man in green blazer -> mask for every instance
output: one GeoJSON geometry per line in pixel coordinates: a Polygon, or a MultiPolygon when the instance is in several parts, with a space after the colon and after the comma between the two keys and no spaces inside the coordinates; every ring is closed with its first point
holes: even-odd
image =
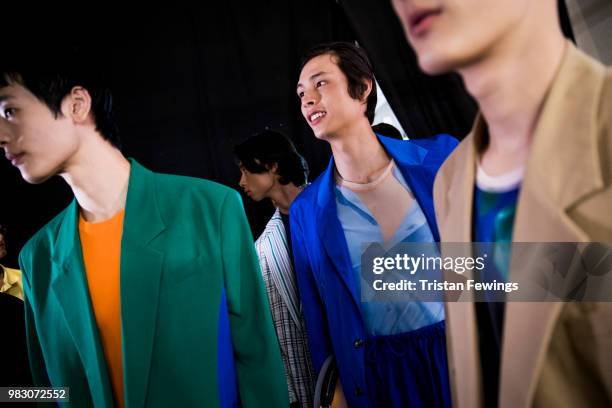
{"type": "Polygon", "coordinates": [[[252,239],[237,192],[207,180],[153,173],[132,160],[125,159],[116,146],[116,128],[113,121],[111,94],[94,78],[71,75],[73,59],[59,58],[46,62],[45,71],[0,70],[0,147],[28,183],[40,183],[57,174],[66,180],[75,195],[73,202],[30,239],[20,254],[25,300],[26,328],[31,369],[36,386],[70,387],[70,406],[111,406],[288,407],[288,400],[283,368],[252,239]],[[119,218],[117,239],[102,241],[97,232],[84,240],[84,232],[96,231],[119,218]],[[64,64],[53,73],[48,64],[64,64]]]}

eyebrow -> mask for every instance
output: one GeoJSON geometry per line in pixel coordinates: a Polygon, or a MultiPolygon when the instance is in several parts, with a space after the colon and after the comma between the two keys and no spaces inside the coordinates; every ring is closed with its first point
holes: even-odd
{"type": "Polygon", "coordinates": [[[11,95],[0,95],[0,103],[4,102],[11,99],[13,99],[15,98],[11,95]]]}
{"type": "MultiPolygon", "coordinates": [[[[309,79],[311,81],[317,77],[327,73],[328,72],[322,71],[319,72],[311,76],[309,79]]],[[[296,89],[300,89],[298,88],[303,87],[303,85],[302,83],[298,83],[296,89]]]]}

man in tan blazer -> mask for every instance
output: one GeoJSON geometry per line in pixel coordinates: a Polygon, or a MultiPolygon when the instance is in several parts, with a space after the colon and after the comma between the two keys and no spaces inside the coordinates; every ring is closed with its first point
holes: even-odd
{"type": "MultiPolygon", "coordinates": [[[[478,189],[501,184],[518,192],[514,203],[506,214],[510,233],[504,238],[495,230],[492,241],[533,242],[612,242],[612,71],[573,47],[561,34],[556,0],[434,0],[430,1],[392,0],[423,70],[432,75],[455,70],[462,76],[468,90],[478,102],[481,110],[470,133],[443,165],[437,176],[434,191],[437,220],[443,242],[463,242],[476,240],[482,228],[475,205],[478,189]]],[[[488,329],[476,303],[447,302],[447,342],[454,407],[612,406],[612,303],[545,303],[507,302],[498,317],[500,345],[497,355],[482,341],[488,329]],[[489,374],[500,379],[492,385],[489,374]],[[499,371],[490,373],[492,365],[499,371]]],[[[508,275],[510,281],[521,272],[510,263],[508,275]]]]}

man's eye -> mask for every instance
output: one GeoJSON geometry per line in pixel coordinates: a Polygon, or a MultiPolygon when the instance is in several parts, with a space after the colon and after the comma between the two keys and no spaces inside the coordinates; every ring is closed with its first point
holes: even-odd
{"type": "Polygon", "coordinates": [[[325,85],[326,85],[327,82],[324,80],[320,80],[322,81],[318,81],[316,84],[317,88],[318,87],[325,85]]]}
{"type": "Polygon", "coordinates": [[[5,108],[3,111],[3,115],[5,119],[11,119],[14,115],[16,111],[16,109],[12,108],[5,108]]]}

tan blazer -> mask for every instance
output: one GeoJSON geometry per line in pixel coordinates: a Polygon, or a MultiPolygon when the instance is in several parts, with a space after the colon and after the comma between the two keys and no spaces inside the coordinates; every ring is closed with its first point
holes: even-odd
{"type": "MultiPolygon", "coordinates": [[[[597,241],[612,242],[612,72],[568,43],[566,52],[544,104],[534,135],[532,147],[518,201],[513,236],[514,242],[574,242],[597,241]]],[[[506,306],[500,373],[499,407],[506,408],[538,406],[571,407],[595,407],[612,406],[612,303],[534,303],[508,302],[506,306]]],[[[434,192],[437,219],[442,240],[448,242],[464,242],[472,240],[472,213],[477,155],[486,141],[485,122],[478,116],[471,132],[446,161],[437,175],[434,192]]],[[[446,307],[447,344],[453,403],[455,407],[478,407],[483,405],[483,396],[474,303],[447,302],[446,307]]],[[[520,272],[510,264],[510,280],[520,272]]]]}

